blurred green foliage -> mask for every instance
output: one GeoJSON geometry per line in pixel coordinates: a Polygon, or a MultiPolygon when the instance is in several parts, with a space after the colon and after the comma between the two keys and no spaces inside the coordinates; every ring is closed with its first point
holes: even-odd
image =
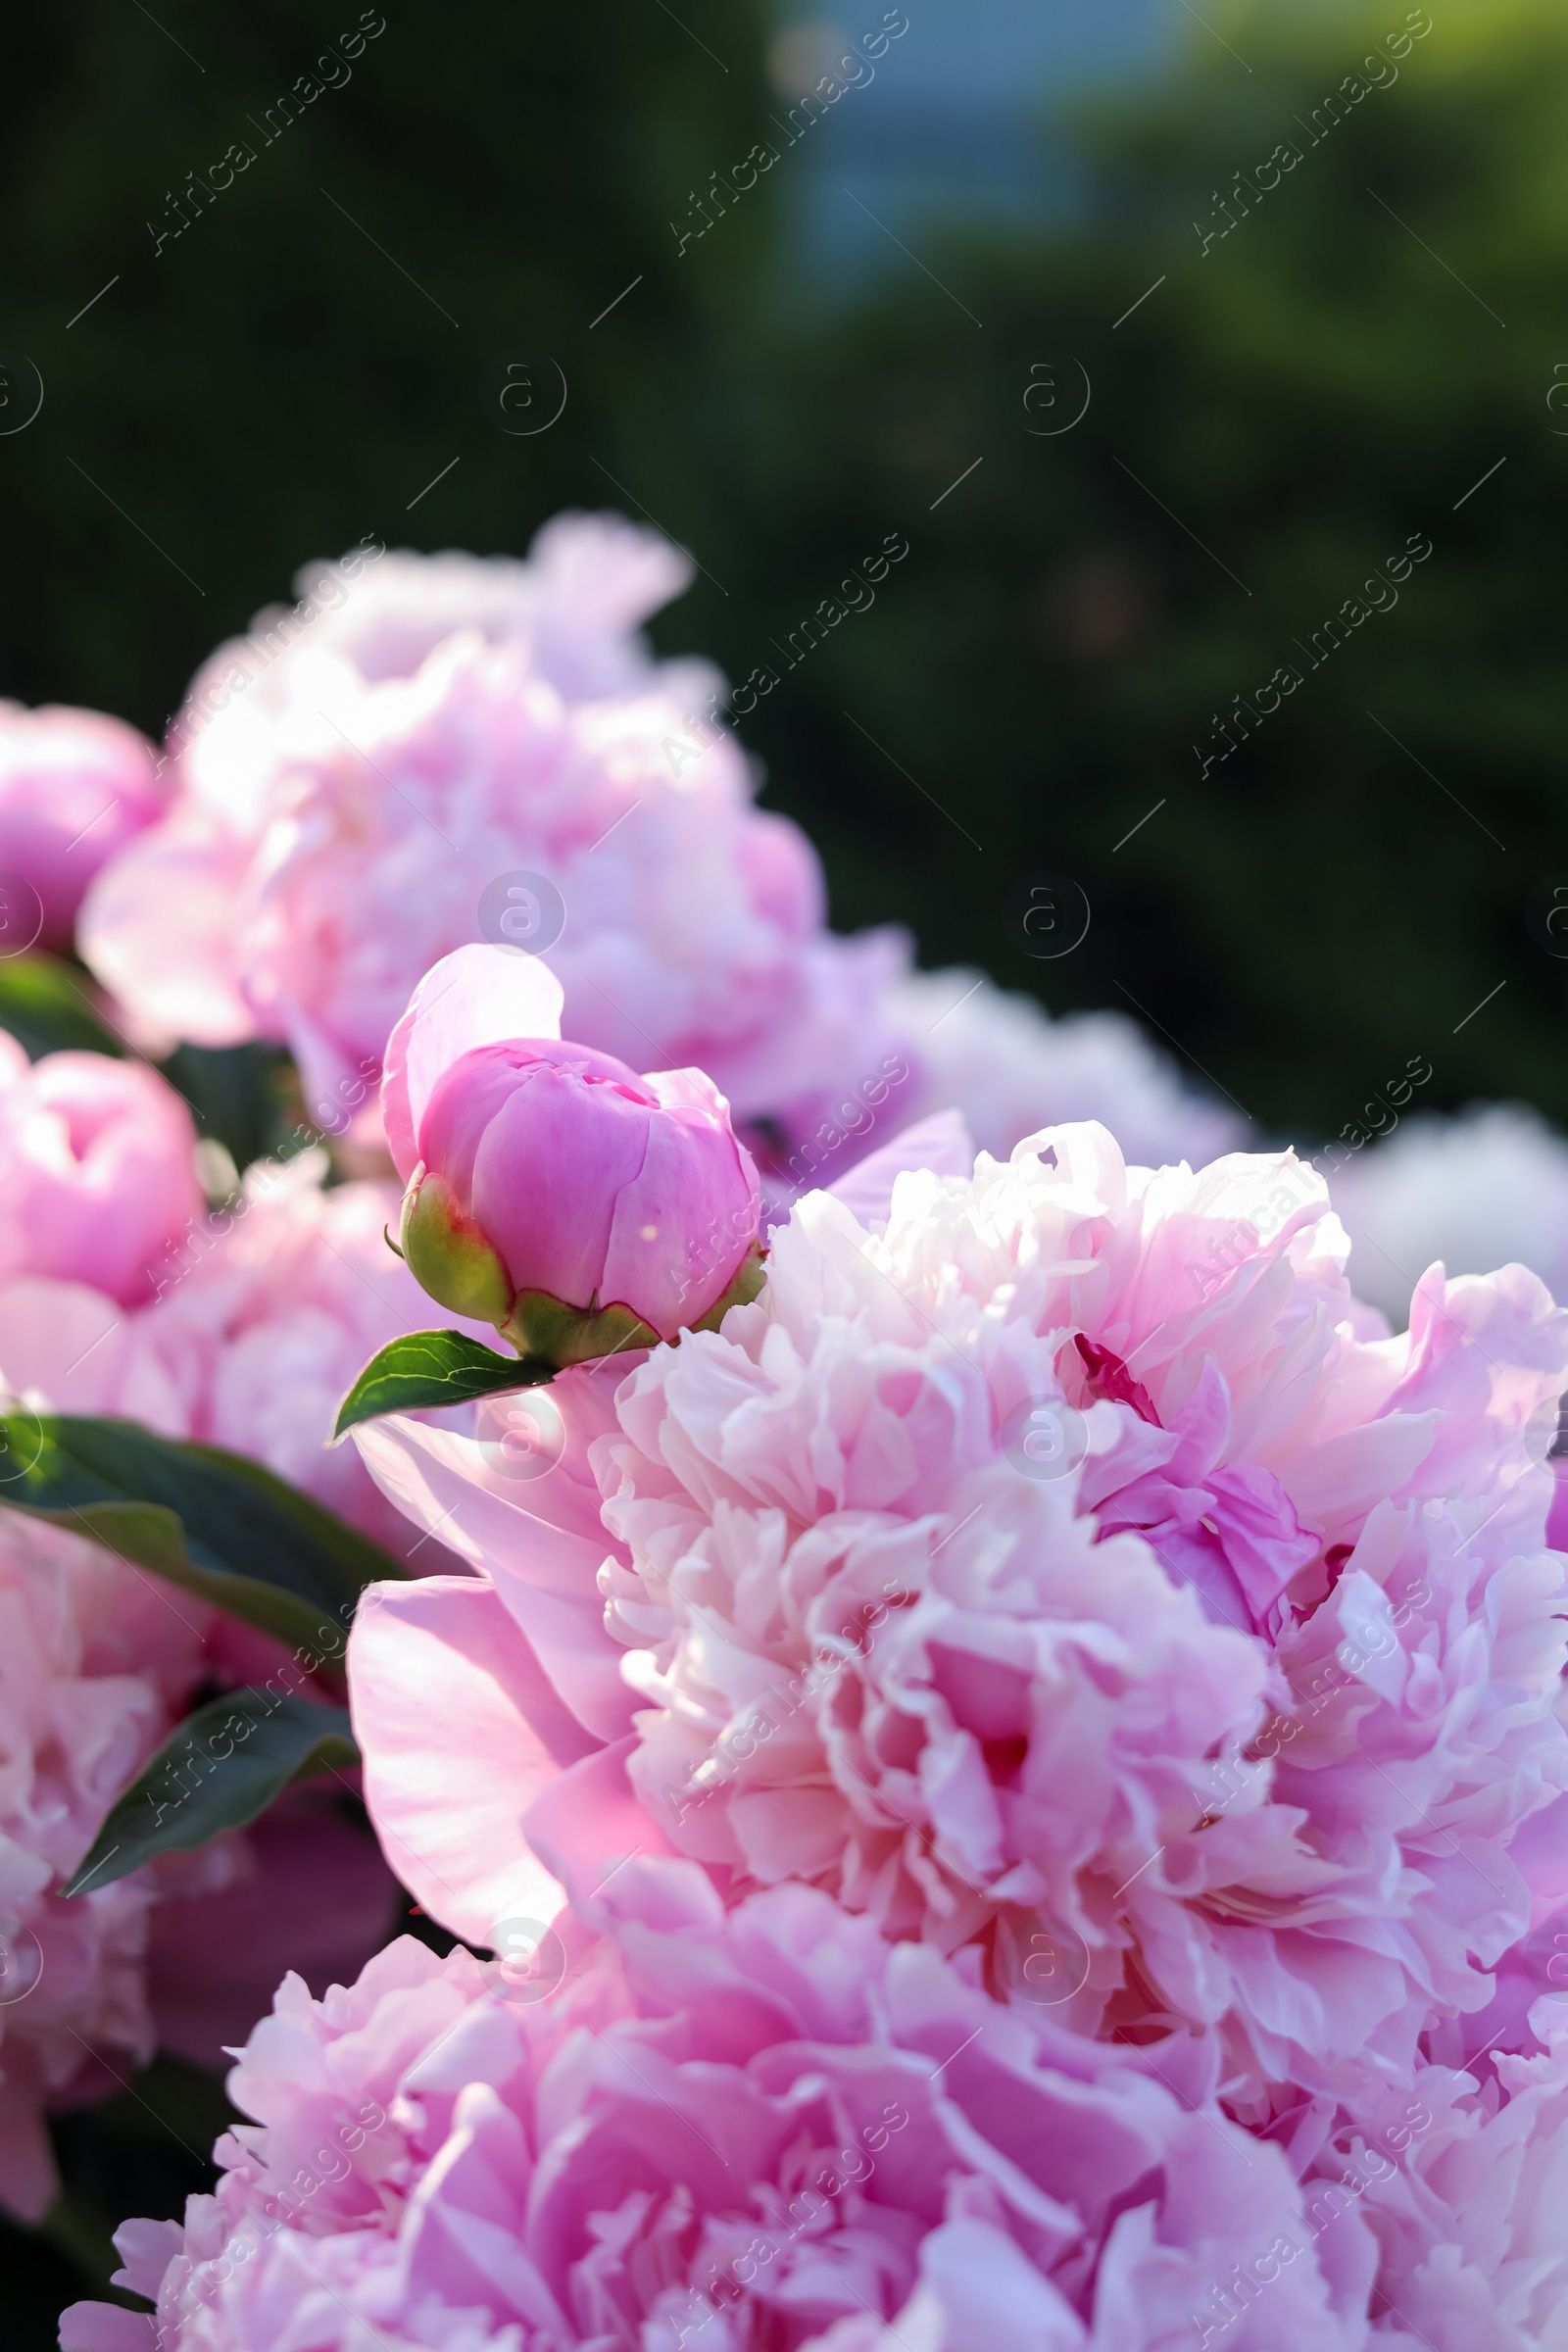
{"type": "Polygon", "coordinates": [[[781,682],[746,722],[775,803],[801,817],[825,851],[837,922],[908,921],[928,961],[968,958],[1063,1005],[1138,1005],[1270,1130],[1332,1132],[1386,1070],[1430,1054],[1436,1102],[1519,1093],[1568,1121],[1553,1041],[1563,976],[1527,939],[1522,906],[1540,876],[1568,865],[1556,725],[1557,539],[1568,505],[1568,23],[1544,0],[1456,0],[1392,63],[1407,12],[1396,5],[1240,7],[1210,19],[1155,92],[1082,121],[1088,191],[1072,224],[958,241],[936,220],[908,232],[929,277],[900,256],[866,295],[792,276],[778,235],[806,166],[793,153],[682,256],[669,223],[767,127],[760,13],[618,0],[593,23],[470,0],[437,19],[391,16],[352,70],[154,259],[168,202],[308,67],[337,24],[290,3],[261,24],[166,22],[206,72],[131,10],[84,0],[13,27],[0,168],[18,240],[2,332],[44,370],[44,415],[0,448],[11,550],[0,618],[0,676],[9,692],[101,703],[158,727],[199,658],[316,556],[362,536],[516,552],[558,507],[612,503],[658,518],[706,567],[658,637],[714,652],[738,678],[771,661],[781,682]],[[1007,886],[1042,866],[1078,877],[1095,908],[1085,947],[1059,965],[1026,959],[1002,920],[1007,886]],[[515,349],[555,354],[571,387],[562,422],[534,439],[508,439],[480,407],[485,367],[515,349]],[[775,651],[890,528],[909,535],[911,557],[793,671],[775,651]],[[1433,557],[1315,672],[1297,651],[1413,532],[1431,536],[1433,557]],[[1021,368],[1072,354],[1094,388],[1083,422],[1054,438],[1026,431],[1021,368]],[[1286,662],[1304,683],[1233,756],[1202,770],[1219,715],[1286,662]],[[1301,159],[1259,202],[1255,172],[1284,140],[1301,159]],[[64,320],[118,270],[122,279],[69,331],[64,320]]]}
{"type": "Polygon", "coordinates": [[[668,219],[758,135],[763,117],[760,24],[753,1],[689,0],[675,19],[649,0],[612,0],[592,13],[464,0],[433,9],[284,0],[261,12],[141,11],[119,0],[65,0],[50,10],[13,11],[0,39],[0,199],[10,234],[0,275],[0,349],[33,361],[46,388],[38,421],[0,443],[7,552],[0,616],[0,683],[14,696],[95,702],[159,729],[199,658],[287,587],[300,564],[377,533],[390,544],[521,551],[539,522],[564,505],[622,503],[609,473],[659,505],[628,468],[638,417],[657,416],[666,492],[682,452],[698,466],[710,349],[735,293],[755,280],[763,206],[737,214],[697,270],[678,263],[668,219]],[[503,433],[481,389],[494,361],[552,353],[570,384],[562,423],[532,439],[503,433]],[[285,127],[276,102],[303,80],[319,91],[285,127]],[[255,156],[224,188],[216,167],[241,141],[255,156]],[[386,26],[352,56],[361,18],[386,26]],[[639,275],[643,282],[595,327],[590,323],[639,275]],[[417,494],[455,458],[461,463],[420,502],[417,494]]]}
{"type": "MultiPolygon", "coordinates": [[[[714,560],[734,593],[715,642],[738,669],[812,607],[891,519],[914,544],[873,612],[847,619],[761,706],[747,731],[768,756],[776,793],[825,849],[840,921],[909,920],[929,960],[972,956],[1013,987],[1045,983],[1053,1004],[1141,1004],[1266,1128],[1313,1138],[1351,1118],[1366,1089],[1421,1052],[1435,1062],[1434,1102],[1518,1094],[1568,1122],[1568,1073],[1555,1047],[1567,973],[1526,936],[1524,903],[1540,877],[1568,867],[1561,653],[1568,460],[1568,22],[1552,0],[1451,0],[1398,60],[1403,7],[1269,4],[1215,13],[1152,98],[1084,121],[1090,194],[1071,228],[980,245],[910,233],[940,287],[905,263],[878,299],[805,336],[790,317],[756,379],[778,394],[753,438],[744,537],[714,560]],[[1061,964],[1029,963],[1001,919],[1007,885],[1037,866],[1079,878],[1095,907],[1085,948],[1061,964]],[[1431,536],[1433,556],[1315,671],[1299,648],[1413,532],[1431,536]],[[1021,367],[1073,354],[1094,391],[1083,422],[1053,439],[1026,431],[1021,367]],[[1221,763],[1212,719],[1294,662],[1304,682],[1221,763]],[[1286,140],[1301,155],[1272,192],[1218,203],[1286,140]],[[895,760],[982,843],[980,854],[896,771],[895,760]],[[1382,48],[1385,87],[1361,65],[1382,48]]],[[[1071,364],[1058,369],[1062,416],[1077,407],[1071,364]]]]}

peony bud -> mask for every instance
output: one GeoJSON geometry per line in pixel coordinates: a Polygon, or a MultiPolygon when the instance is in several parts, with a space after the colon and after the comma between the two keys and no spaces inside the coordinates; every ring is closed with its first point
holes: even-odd
{"type": "Polygon", "coordinates": [[[726,1102],[701,1071],[638,1074],[612,1056],[558,1040],[561,989],[544,965],[501,948],[472,946],[442,960],[422,981],[388,1046],[382,1102],[389,1141],[406,1184],[400,1246],[416,1280],[450,1311],[492,1322],[522,1355],[562,1366],[710,1324],[760,1287],[757,1170],[731,1131],[726,1102]]]}
{"type": "Polygon", "coordinates": [[[79,902],[98,870],[161,814],[169,790],[158,782],[152,748],[134,729],[113,716],[61,707],[31,710],[0,701],[0,871],[11,897],[0,910],[0,953],[11,954],[38,942],[47,949],[69,949],[79,902]]]}

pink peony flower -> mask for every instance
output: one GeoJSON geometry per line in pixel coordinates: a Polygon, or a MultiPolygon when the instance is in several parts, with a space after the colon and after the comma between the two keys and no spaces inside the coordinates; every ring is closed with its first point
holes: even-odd
{"type": "MultiPolygon", "coordinates": [[[[568,1930],[544,1975],[399,1941],[320,2003],[288,1979],[229,2081],[247,2123],[220,2141],[217,2196],[192,2198],[181,2226],[133,2222],[120,2233],[124,2284],[157,2300],[156,2316],[78,2304],[63,2318],[63,2352],[357,2352],[360,2345],[477,2352],[778,2348],[778,2352],[1155,2352],[1184,2341],[1214,2287],[1289,2227],[1305,2236],[1300,2195],[1279,2150],[1250,2140],[1213,2105],[1212,2051],[1176,2034],[1150,2052],[1082,2041],[1042,2009],[1003,2009],[931,1949],[886,1946],[873,1928],[798,1886],[752,1896],[727,1916],[700,1873],[631,1858],[600,1904],[611,1934],[593,1946],[568,1930]]],[[[1279,2275],[1268,2305],[1226,2337],[1236,2352],[1347,2352],[1363,2342],[1374,2240],[1356,2217],[1279,2275]]]]}
{"type": "MultiPolygon", "coordinates": [[[[390,1925],[394,1887],[372,1842],[310,1787],[256,1830],[68,1900],[58,1892],[90,1845],[108,1807],[207,1685],[266,1679],[282,1653],[167,1585],[75,1537],[0,1510],[0,2204],[34,2218],[55,2191],[43,2112],[110,2091],[160,2045],[208,2064],[250,2023],[290,1960],[320,1984],[360,1964],[390,1925]]],[[[289,1172],[258,1170],[239,1204],[207,1218],[193,1173],[194,1135],[184,1104],[153,1071],[91,1054],[56,1054],[33,1066],[0,1032],[0,1165],[9,1187],[0,1285],[0,1381],[33,1409],[126,1414],[172,1435],[197,1435],[262,1458],[405,1548],[409,1533],[354,1457],[322,1450],[337,1398],[374,1347],[424,1318],[408,1310],[420,1294],[381,1238],[396,1188],[364,1184],[321,1195],[324,1153],[289,1172]]],[[[415,1564],[448,1558],[431,1543],[415,1564]]]]}
{"type": "Polygon", "coordinates": [[[570,703],[606,700],[662,684],[674,699],[696,705],[719,680],[709,664],[691,660],[655,665],[640,632],[642,623],[689,585],[694,569],[688,558],[662,534],[613,514],[565,514],[537,532],[526,562],[450,552],[432,557],[362,545],[334,564],[318,560],[300,568],[296,607],[272,606],[257,615],[248,634],[220,647],[198,670],[171,735],[170,751],[182,756],[195,790],[216,804],[256,801],[268,790],[276,723],[351,679],[364,686],[416,677],[430,654],[457,633],[474,633],[488,645],[524,647],[534,671],[570,703]]]}
{"type": "Polygon", "coordinates": [[[1059,1023],[963,973],[914,975],[903,933],[831,934],[818,859],[795,825],[753,805],[756,778],[735,737],[698,716],[721,683],[703,663],[652,664],[635,625],[687,579],[687,564],[662,538],[611,516],[561,516],[541,533],[526,565],[452,556],[362,558],[352,580],[312,565],[297,614],[262,614],[252,636],[213,656],[172,739],[181,784],[168,818],[105,870],[82,912],[81,951],[139,1029],[218,1046],[259,1036],[288,1043],[301,1066],[309,1110],[323,1122],[366,1062],[377,1062],[417,980],[447,954],[484,938],[544,954],[564,987],[568,1034],[628,1065],[703,1068],[729,1102],[775,1205],[839,1175],[915,1116],[956,1103],[972,1109],[980,1139],[1004,1150],[1047,1117],[1103,1115],[1154,1157],[1228,1142],[1229,1119],[1187,1096],[1131,1023],[1111,1014],[1059,1023]]]}
{"type": "Polygon", "coordinates": [[[560,986],[542,963],[477,945],[444,959],[419,985],[388,1047],[387,1126],[406,1190],[400,1243],[411,1272],[442,1305],[490,1320],[525,1355],[561,1364],[613,1352],[635,1339],[668,1338],[758,1287],[758,1176],[730,1129],[726,1104],[700,1070],[638,1074],[611,1056],[559,1040],[560,986]],[[503,1004],[525,1027],[506,1042],[488,1042],[503,1004]]]}
{"type": "Polygon", "coordinates": [[[152,746],[122,721],[94,711],[53,707],[29,710],[15,703],[0,702],[0,954],[11,955],[37,943],[48,949],[70,948],[78,905],[97,870],[161,814],[169,793],[157,783],[152,746]]]}
{"type": "MultiPolygon", "coordinates": [[[[286,1962],[304,1963],[316,1984],[359,1965],[389,1926],[395,1889],[373,1845],[309,1788],[258,1829],[67,1900],[59,1891],[89,1847],[110,1805],[207,1686],[267,1678],[283,1653],[168,1585],[76,1537],[0,1509],[0,2204],[34,2218],[55,2191],[43,2111],[107,2093],[160,2045],[206,2064],[251,2023],[286,1962]]],[[[320,1194],[324,1155],[287,1174],[260,1169],[239,1207],[197,1224],[191,1123],[180,1101],[153,1071],[88,1054],[53,1055],[32,1069],[6,1038],[6,1089],[0,1096],[0,1160],[10,1181],[9,1270],[0,1287],[0,1381],[32,1409],[121,1414],[255,1454],[404,1545],[408,1533],[357,1461],[322,1451],[336,1399],[371,1349],[414,1321],[403,1309],[418,1293],[381,1239],[396,1190],[371,1184],[320,1194]]]]}
{"type": "Polygon", "coordinates": [[[152,1267],[205,1204],[196,1174],[194,1126],[184,1102],[157,1073],[140,1063],[78,1051],[53,1054],[31,1066],[16,1042],[0,1030],[0,1188],[6,1214],[0,1225],[0,1283],[34,1275],[89,1285],[126,1306],[153,1297],[152,1267]]]}
{"type": "Polygon", "coordinates": [[[372,1815],[402,1874],[432,1913],[481,1939],[507,1903],[557,1901],[548,1876],[608,1848],[605,1822],[633,1792],[663,1841],[702,1860],[734,1894],[787,1878],[814,1882],[896,1936],[981,1952],[989,1984],[1014,1997],[1043,1958],[1060,1976],[1063,2017],[1085,2033],[1145,2034],[1172,2017],[1223,2034],[1237,2113],[1265,2113],[1270,2082],[1336,2096],[1409,2079],[1428,2021],[1484,2008],[1494,1966],[1528,1927],[1532,1891],[1508,1841],[1568,1784],[1568,1743],[1552,1710],[1563,1659],[1564,1560],[1543,1547],[1551,1482],[1538,1438],[1568,1371],[1568,1319],[1525,1270],[1421,1286],[1407,1337],[1375,1338],[1345,1285],[1346,1243],[1317,1177],[1287,1154],[1224,1158],[1203,1171],[1129,1169],[1102,1129],[1057,1128],[965,1177],[906,1173],[868,1230],[828,1195],[811,1196],[776,1235],[762,1298],[636,1364],[565,1374],[551,1392],[566,1433],[553,1468],[522,1483],[461,1436],[390,1421],[358,1434],[385,1491],[489,1579],[379,1591],[351,1639],[351,1676],[372,1815]]]}

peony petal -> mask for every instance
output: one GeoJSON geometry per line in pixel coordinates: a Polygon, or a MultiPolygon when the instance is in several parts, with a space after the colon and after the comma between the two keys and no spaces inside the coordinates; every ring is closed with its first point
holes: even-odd
{"type": "Polygon", "coordinates": [[[240,988],[235,962],[235,897],[244,874],[248,851],[203,824],[172,820],[140,837],[103,870],[86,895],[78,919],[78,949],[97,977],[113,992],[134,999],[136,1024],[208,1047],[227,1046],[256,1037],[258,1022],[240,988]]]}
{"type": "Polygon", "coordinates": [[[136,2312],[123,2307],[94,2302],[79,2302],[67,2307],[60,2316],[60,2352],[154,2352],[159,2339],[154,2314],[136,2312]]]}
{"type": "Polygon", "coordinates": [[[898,2343],[906,2340],[906,2317],[910,2325],[910,2339],[917,2344],[941,2342],[944,2352],[1077,2352],[1089,2342],[1083,2328],[1070,2306],[1001,2229],[977,2220],[960,2217],[932,2231],[921,2248],[921,2286],[889,2337],[898,2343]]]}
{"type": "Polygon", "coordinates": [[[556,1872],[576,1908],[585,1911],[612,1872],[634,1857],[672,1856],[675,1852],[639,1800],[624,1770],[635,1743],[629,1738],[582,1759],[543,1788],[528,1809],[525,1824],[529,1844],[556,1872]]]}
{"type": "Polygon", "coordinates": [[[642,1163],[616,1198],[600,1282],[601,1304],[623,1300],[668,1341],[706,1314],[726,1292],[756,1241],[759,1223],[759,1184],[754,1162],[729,1129],[727,1105],[705,1081],[701,1089],[687,1084],[698,1072],[661,1073],[649,1083],[662,1090],[661,1102],[673,1116],[650,1120],[642,1163]]]}
{"type": "Polygon", "coordinates": [[[476,1047],[521,1039],[558,1039],[564,995],[560,982],[540,959],[498,946],[472,943],[440,959],[420,981],[390,1037],[384,1056],[382,1103],[389,1147],[400,1175],[406,1184],[417,1163],[416,1135],[435,1081],[461,1054],[476,1047]]]}
{"type": "Polygon", "coordinates": [[[114,1411],[131,1348],[130,1329],[123,1311],[101,1292],[86,1285],[41,1277],[24,1277],[0,1286],[0,1380],[11,1395],[36,1394],[56,1412],[88,1416],[114,1411]]]}
{"type": "Polygon", "coordinates": [[[567,1707],[597,1739],[618,1739],[629,1726],[634,1700],[619,1673],[623,1650],[606,1634],[597,1572],[612,1544],[594,1511],[579,1508],[564,1463],[539,1481],[514,1483],[485,1467],[482,1446],[454,1432],[394,1415],[357,1429],[353,1437],[375,1482],[406,1516],[488,1576],[567,1707]]]}
{"type": "MultiPolygon", "coordinates": [[[[606,1262],[618,1193],[635,1182],[648,1154],[653,1110],[615,1084],[586,1084],[565,1068],[536,1064],[486,1124],[474,1150],[468,1212],[504,1263],[514,1289],[540,1290],[579,1310],[614,1302],[620,1295],[609,1288],[606,1262]]],[[[434,1116],[421,1132],[421,1150],[446,1173],[439,1148],[430,1139],[434,1116]]],[[[447,1073],[449,1085],[461,1091],[467,1071],[483,1074],[477,1058],[447,1073]]],[[[438,1112],[450,1099],[443,1088],[438,1112]]]]}
{"type": "Polygon", "coordinates": [[[592,1744],[558,1699],[521,1633],[490,1587],[454,1578],[431,1578],[403,1587],[383,1584],[367,1589],[349,1641],[348,1673],[355,1729],[365,1754],[365,1799],[393,1868],[430,1915],[465,1938],[489,1943],[498,1921],[514,1917],[548,1923],[562,1905],[562,1890],[523,1839],[522,1818],[532,1799],[592,1744]]]}

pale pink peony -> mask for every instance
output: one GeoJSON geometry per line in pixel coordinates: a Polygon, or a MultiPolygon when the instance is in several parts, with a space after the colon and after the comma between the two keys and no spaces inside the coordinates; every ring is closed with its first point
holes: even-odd
{"type": "Polygon", "coordinates": [[[566,513],[541,527],[524,562],[450,551],[433,557],[363,544],[334,564],[318,560],[300,568],[297,605],[269,607],[257,615],[248,634],[221,645],[198,670],[171,734],[170,751],[184,757],[190,785],[215,807],[259,808],[270,783],[276,722],[341,689],[346,677],[367,686],[415,677],[434,649],[459,632],[475,633],[489,645],[526,648],[532,668],[569,703],[600,701],[660,685],[693,709],[719,680],[709,664],[691,660],[656,665],[641,634],[641,623],[690,585],[694,566],[667,537],[612,514],[566,513]]]}
{"type": "Polygon", "coordinates": [[[152,746],[122,720],[95,711],[57,707],[29,710],[15,703],[0,701],[0,955],[16,953],[36,943],[47,949],[70,948],[78,905],[98,869],[162,813],[170,792],[158,782],[152,746]]]}
{"type": "MultiPolygon", "coordinates": [[[[290,1978],[229,2079],[234,2102],[254,2120],[220,2140],[218,2194],[191,2199],[181,2226],[133,2222],[120,2233],[124,2284],[157,2300],[156,2316],[78,2304],[63,2318],[63,2352],[605,2352],[619,2344],[650,2352],[1156,2352],[1186,2342],[1215,2284],[1301,2219],[1301,2201],[1281,2152],[1250,2140],[1213,2105],[1212,2051],[1177,2033],[1149,2053],[1083,2041],[1041,2009],[1003,2009],[930,1948],[886,1946],[872,1926],[799,1886],[754,1895],[727,1915],[699,1872],[630,1858],[601,1899],[611,1934],[595,1946],[568,1928],[544,1974],[400,1941],[318,2004],[290,1978]]],[[[1265,2312],[1230,2332],[1227,2352],[1348,2352],[1363,2342],[1374,2240],[1355,2219],[1283,2274],[1265,2312]]]]}
{"type": "Polygon", "coordinates": [[[181,784],[170,817],[105,871],[82,913],[81,950],[140,1031],[220,1046],[258,1036],[288,1043],[301,1066],[310,1113],[328,1124],[342,1090],[378,1059],[416,983],[442,956],[482,937],[539,949],[564,987],[566,1034],[632,1066],[702,1067],[728,1100],[774,1204],[837,1176],[914,1116],[955,1102],[971,1109],[980,1140],[1004,1150],[1046,1118],[1106,1116],[1139,1152],[1205,1154],[1230,1138],[1230,1119],[1185,1093],[1130,1021],[1105,1013],[1059,1023],[965,973],[914,974],[903,932],[830,933],[819,860],[797,826],[754,806],[755,774],[735,737],[704,718],[721,681],[704,663],[652,663],[635,625],[686,581],[690,567],[662,537],[612,516],[565,516],[545,527],[526,564],[467,558],[360,557],[355,578],[308,566],[309,612],[261,615],[253,636],[212,657],[172,738],[181,784]]]}
{"type": "Polygon", "coordinates": [[[673,746],[711,673],[698,665],[658,672],[627,631],[687,577],[687,565],[662,538],[610,517],[560,517],[531,566],[406,559],[395,576],[367,569],[336,615],[326,615],[193,741],[182,761],[182,794],[168,823],[103,882],[83,919],[83,948],[117,993],[144,1022],[214,1045],[259,1034],[289,1042],[306,1075],[308,1107],[383,1048],[416,979],[448,951],[485,935],[478,903],[490,883],[504,888],[489,936],[500,939],[508,875],[543,872],[564,900],[566,929],[551,952],[584,1041],[626,1057],[705,1065],[769,1039],[775,1054],[821,1052],[817,1033],[853,1018],[834,952],[809,946],[822,921],[821,885],[810,849],[785,820],[753,811],[747,763],[727,737],[687,764],[673,746]],[[710,1052],[667,1051],[686,1038],[710,1052]]]}
{"type": "Polygon", "coordinates": [[[29,1276],[89,1285],[125,1306],[146,1302],[155,1295],[151,1268],[205,1206],[196,1171],[196,1133],[183,1100],[158,1073],[137,1062],[79,1051],[51,1054],[30,1067],[21,1046],[0,1030],[0,1285],[29,1276]]]}
{"type": "Polygon", "coordinates": [[[1420,1287],[1409,1336],[1378,1339],[1345,1285],[1346,1243],[1317,1177],[1287,1153],[1159,1171],[1130,1169],[1102,1128],[1059,1128],[965,1177],[906,1174],[869,1231],[828,1195],[809,1198],[776,1236],[762,1298],[634,1366],[567,1374],[552,1391],[568,1436],[550,1474],[518,1484],[466,1439],[394,1421],[360,1432],[362,1450],[390,1494],[491,1580],[379,1592],[356,1626],[349,1660],[372,1814],[402,1876],[458,1932],[482,1937],[508,1904],[549,1905],[550,1876],[607,1846],[606,1808],[627,1773],[655,1835],[703,1860],[733,1892],[789,1877],[815,1882],[897,1936],[981,1949],[990,1984],[1012,1994],[1049,1965],[1079,2030],[1144,2034],[1170,2016],[1223,2032],[1238,2111],[1261,2113],[1271,2082],[1344,2095],[1372,2080],[1407,2082],[1428,2019],[1483,2008],[1494,1965],[1528,1927],[1532,1887],[1506,1852],[1514,1832],[1568,1785],[1568,1744],[1551,1709],[1564,1654],[1565,1561],[1542,1546],[1551,1481],[1539,1440],[1568,1369],[1568,1319],[1525,1270],[1420,1287]]]}

